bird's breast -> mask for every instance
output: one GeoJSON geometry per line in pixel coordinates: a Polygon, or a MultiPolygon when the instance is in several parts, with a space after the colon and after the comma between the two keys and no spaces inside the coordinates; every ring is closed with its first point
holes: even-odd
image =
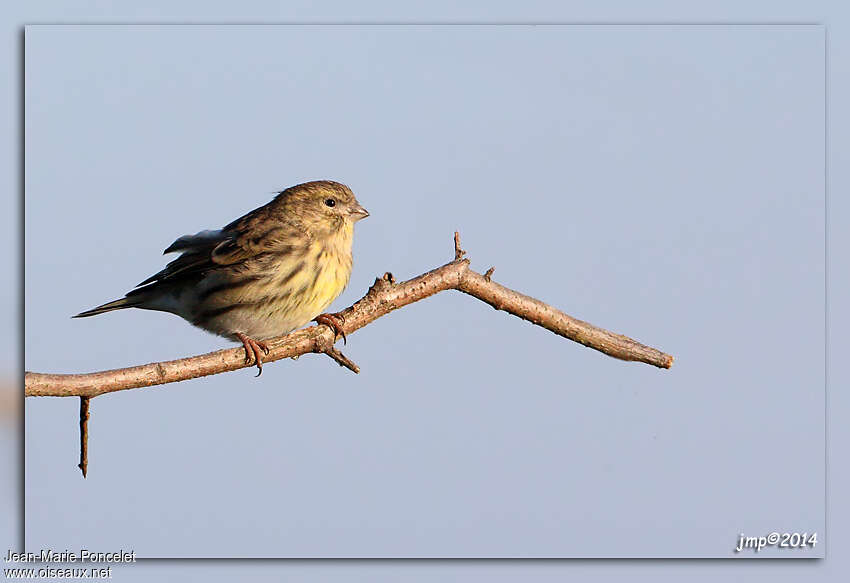
{"type": "MultiPolygon", "coordinates": [[[[208,296],[204,318],[195,318],[195,324],[215,333],[231,337],[238,331],[257,339],[264,339],[284,334],[303,326],[328,308],[348,284],[352,267],[352,260],[350,238],[315,241],[300,253],[283,256],[273,265],[269,265],[263,276],[239,286],[232,282],[216,285],[227,288],[208,296]]],[[[207,290],[215,290],[211,285],[207,290]]]]}

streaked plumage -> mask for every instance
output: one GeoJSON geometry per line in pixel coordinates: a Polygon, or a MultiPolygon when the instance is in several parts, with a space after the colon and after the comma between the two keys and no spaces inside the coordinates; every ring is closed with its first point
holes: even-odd
{"type": "MultiPolygon", "coordinates": [[[[227,338],[242,341],[248,353],[251,342],[265,349],[261,340],[287,333],[304,325],[320,315],[347,286],[352,268],[352,244],[354,223],[368,215],[347,186],[333,181],[316,181],[297,185],[280,192],[272,201],[218,230],[208,230],[178,238],[163,253],[182,253],[162,270],[139,284],[123,298],[80,313],[76,317],[84,317],[130,307],[174,313],[196,326],[227,338]]],[[[259,367],[262,358],[252,346],[259,367]]]]}

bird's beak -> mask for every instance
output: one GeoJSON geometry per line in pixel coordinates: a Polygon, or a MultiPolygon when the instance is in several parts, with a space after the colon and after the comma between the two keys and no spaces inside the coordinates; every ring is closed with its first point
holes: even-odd
{"type": "Polygon", "coordinates": [[[355,222],[365,218],[369,216],[369,212],[363,207],[358,203],[357,203],[350,209],[349,213],[351,216],[353,221],[355,222]]]}

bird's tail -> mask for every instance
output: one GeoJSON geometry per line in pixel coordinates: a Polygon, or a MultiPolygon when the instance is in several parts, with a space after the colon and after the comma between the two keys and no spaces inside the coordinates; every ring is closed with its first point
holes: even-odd
{"type": "Polygon", "coordinates": [[[72,317],[75,318],[88,317],[116,310],[139,306],[143,300],[139,297],[125,297],[120,299],[109,302],[91,309],[82,312],[72,317]]]}

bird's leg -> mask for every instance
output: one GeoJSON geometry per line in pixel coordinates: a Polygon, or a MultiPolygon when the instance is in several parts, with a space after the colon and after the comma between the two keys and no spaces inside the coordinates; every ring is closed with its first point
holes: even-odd
{"type": "Polygon", "coordinates": [[[246,355],[245,360],[246,364],[250,364],[253,359],[258,369],[257,377],[262,373],[263,354],[269,354],[269,348],[264,342],[255,340],[242,333],[236,333],[236,337],[242,342],[245,349],[246,355]]]}
{"type": "Polygon", "coordinates": [[[329,313],[321,314],[314,319],[315,322],[320,325],[327,325],[334,333],[334,339],[336,340],[337,336],[341,336],[343,338],[344,344],[347,344],[346,336],[343,327],[345,319],[341,312],[336,313],[329,313]]]}

